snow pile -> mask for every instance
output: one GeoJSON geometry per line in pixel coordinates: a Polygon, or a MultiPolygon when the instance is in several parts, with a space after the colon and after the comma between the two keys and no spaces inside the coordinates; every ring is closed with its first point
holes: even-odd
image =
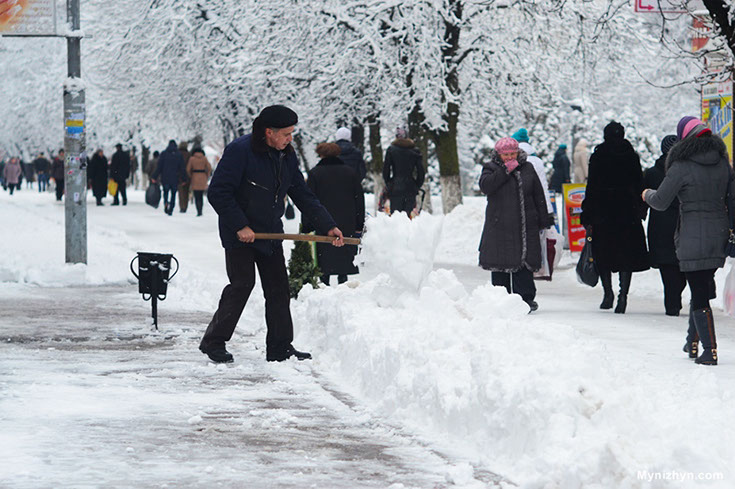
{"type": "MultiPolygon", "coordinates": [[[[450,270],[433,270],[421,284],[418,294],[409,293],[415,283],[404,279],[404,293],[397,289],[394,277],[415,276],[408,256],[403,265],[399,261],[372,265],[386,272],[365,283],[314,290],[305,288],[293,305],[294,316],[300,318],[298,344],[315,346],[315,368],[326,373],[359,398],[370,400],[379,411],[395,417],[418,430],[440,436],[471,454],[481,463],[524,487],[652,487],[639,473],[719,472],[735,457],[735,449],[726,441],[735,436],[734,426],[716,421],[726,418],[734,397],[730,390],[712,386],[719,381],[712,371],[691,368],[685,375],[667,375],[667,365],[641,371],[640,362],[631,362],[629,355],[617,357],[602,340],[582,338],[574,328],[527,314],[528,308],[519,297],[486,284],[469,292],[450,270]],[[659,386],[653,393],[645,386],[659,386]],[[707,411],[708,417],[695,415],[707,411]]],[[[397,227],[396,221],[385,219],[373,222],[371,232],[381,237],[384,250],[401,247],[406,233],[397,227]]],[[[463,228],[457,221],[464,221],[473,213],[466,210],[447,215],[445,229],[463,228]]],[[[429,239],[409,248],[420,256],[431,255],[433,244],[429,239]]],[[[415,227],[432,226],[430,221],[411,221],[415,227]]],[[[432,230],[413,230],[412,234],[430,236],[432,230]]],[[[708,487],[720,487],[710,479],[708,487]]]]}
{"type": "Polygon", "coordinates": [[[443,217],[423,213],[412,220],[403,212],[390,215],[381,213],[367,220],[365,234],[362,240],[362,251],[356,259],[362,270],[371,275],[387,274],[392,285],[400,290],[418,291],[421,285],[433,268],[435,252],[441,237],[443,217]]]}

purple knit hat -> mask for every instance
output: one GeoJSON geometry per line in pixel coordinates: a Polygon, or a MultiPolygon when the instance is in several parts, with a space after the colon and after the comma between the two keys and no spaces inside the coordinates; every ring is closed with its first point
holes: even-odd
{"type": "Polygon", "coordinates": [[[504,137],[497,141],[494,148],[498,154],[518,152],[519,148],[519,143],[514,139],[510,137],[504,137]]]}
{"type": "Polygon", "coordinates": [[[678,122],[677,127],[677,135],[679,139],[683,139],[696,127],[700,125],[705,126],[703,122],[695,117],[691,116],[685,116],[678,122]]]}

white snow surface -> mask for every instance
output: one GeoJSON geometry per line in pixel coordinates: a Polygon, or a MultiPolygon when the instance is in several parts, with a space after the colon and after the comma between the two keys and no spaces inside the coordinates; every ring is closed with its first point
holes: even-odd
{"type": "MultiPolygon", "coordinates": [[[[361,254],[362,272],[343,285],[304,290],[291,305],[296,331],[295,345],[313,352],[313,362],[297,364],[357,400],[372,415],[401,426],[428,442],[437,452],[450,453],[463,462],[445,468],[445,483],[452,487],[487,487],[473,476],[473,466],[501,475],[503,487],[550,488],[618,488],[706,487],[727,488],[735,487],[735,418],[733,414],[735,375],[733,320],[722,313],[719,301],[714,301],[720,358],[719,367],[695,366],[682,351],[687,325],[686,313],[674,319],[663,314],[662,286],[656,269],[634,274],[627,315],[598,310],[602,292],[576,283],[573,257],[567,252],[552,282],[537,282],[540,309],[531,315],[522,300],[490,285],[490,273],[477,267],[477,250],[484,217],[485,199],[465,197],[464,203],[447,216],[422,215],[411,221],[402,215],[372,217],[368,221],[361,254]]],[[[0,256],[0,294],[20,297],[48,287],[122,285],[136,289],[128,264],[137,251],[173,252],[182,268],[169,285],[169,296],[159,307],[161,317],[174,310],[208,315],[215,310],[221,289],[227,282],[214,212],[209,206],[201,219],[190,213],[169,216],[142,204],[144,194],[130,190],[129,207],[89,207],[89,265],[64,265],[64,208],[50,195],[24,189],[12,196],[0,191],[0,220],[3,224],[3,252],[0,256]]],[[[15,462],[0,465],[0,481],[14,475],[37,455],[22,431],[35,432],[34,417],[21,414],[34,401],[49,400],[30,386],[0,401],[1,424],[15,423],[12,436],[0,434],[0,460],[15,462]]],[[[97,373],[93,359],[86,359],[77,368],[99,393],[83,401],[88,412],[109,409],[135,417],[146,405],[129,399],[125,388],[109,385],[97,373]]],[[[260,362],[263,358],[241,352],[264,340],[263,299],[256,288],[228,348],[239,358],[260,362]]],[[[205,403],[206,394],[227,400],[239,387],[231,369],[206,368],[206,376],[221,375],[230,382],[208,393],[192,392],[185,382],[168,384],[165,396],[174,404],[205,403]]],[[[80,390],[57,388],[43,415],[61,418],[78,410],[80,390]]],[[[202,357],[196,352],[178,360],[171,377],[202,375],[202,357]]],[[[256,412],[243,422],[245,428],[300,423],[290,412],[262,421],[256,412]]],[[[202,412],[180,409],[181,422],[191,428],[216,422],[202,412]]],[[[197,331],[180,333],[192,351],[206,323],[197,331]]],[[[70,467],[87,454],[80,448],[64,454],[70,467]]],[[[719,294],[729,264],[717,274],[719,294]]],[[[277,379],[286,386],[291,377],[279,371],[277,379]]],[[[71,423],[67,435],[82,438],[71,423]]],[[[296,221],[286,221],[287,231],[295,231],[296,221]]],[[[200,466],[198,472],[212,472],[212,466],[200,466]]],[[[251,368],[240,360],[236,368],[251,368]]]]}

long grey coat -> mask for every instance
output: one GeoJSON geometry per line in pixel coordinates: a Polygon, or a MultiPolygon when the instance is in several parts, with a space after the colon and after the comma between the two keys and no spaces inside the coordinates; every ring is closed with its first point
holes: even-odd
{"type": "Polygon", "coordinates": [[[524,152],[519,152],[517,160],[520,164],[513,172],[509,172],[498,154],[493,149],[489,156],[489,160],[483,167],[479,183],[480,190],[487,196],[485,222],[479,248],[479,264],[485,269],[498,272],[515,272],[523,268],[536,272],[541,266],[540,230],[553,225],[553,216],[548,214],[543,190],[533,165],[528,163],[524,152]]]}
{"type": "Polygon", "coordinates": [[[692,136],[680,141],[671,149],[667,158],[667,173],[658,190],[646,191],[645,200],[655,210],[665,210],[676,196],[680,202],[680,214],[675,239],[676,253],[680,263],[680,269],[684,272],[713,269],[723,267],[725,260],[725,247],[729,234],[730,224],[728,214],[728,205],[732,213],[735,194],[733,169],[730,165],[725,144],[719,136],[704,136],[699,138],[692,136]],[[729,186],[729,199],[726,198],[729,186]]]}

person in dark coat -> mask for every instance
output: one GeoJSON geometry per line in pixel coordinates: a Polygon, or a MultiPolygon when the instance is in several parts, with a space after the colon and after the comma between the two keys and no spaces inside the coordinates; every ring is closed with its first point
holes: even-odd
{"type": "MultiPolygon", "coordinates": [[[[651,210],[649,215],[647,235],[650,265],[659,270],[664,290],[664,303],[666,315],[673,316],[678,316],[682,307],[681,295],[686,285],[686,279],[684,273],[680,270],[674,243],[674,237],[679,217],[679,201],[675,198],[669,207],[663,211],[651,210]]],[[[657,189],[665,177],[665,163],[669,150],[678,140],[677,135],[667,135],[661,142],[661,156],[656,160],[655,164],[644,172],[643,182],[644,188],[657,189]]]]}
{"type": "Polygon", "coordinates": [[[558,193],[563,193],[563,184],[571,182],[570,175],[571,162],[566,154],[567,146],[566,144],[561,144],[555,153],[552,163],[553,171],[550,181],[549,188],[558,193]]]}
{"type": "Polygon", "coordinates": [[[55,157],[52,166],[51,175],[55,182],[56,188],[56,200],[61,202],[64,192],[64,175],[65,153],[63,148],[59,150],[57,157],[55,157]]]}
{"type": "Polygon", "coordinates": [[[108,182],[108,161],[102,149],[98,149],[91,158],[87,170],[87,174],[89,185],[96,200],[96,206],[104,206],[102,199],[107,196],[108,182]]]}
{"type": "Polygon", "coordinates": [[[255,233],[283,233],[284,197],[288,196],[320,233],[334,237],[333,246],[344,246],[342,233],[329,213],[308,187],[299,168],[299,163],[291,143],[298,117],[294,111],[282,105],[265,107],[254,121],[252,133],[240,137],[227,145],[215,171],[208,190],[208,200],[219,216],[219,233],[225,252],[226,269],[230,283],[223,290],[219,305],[201,341],[199,349],[215,362],[232,362],[234,357],[225,349],[226,342],[230,340],[255,283],[255,267],[257,266],[265,299],[267,333],[266,338],[266,361],[282,361],[294,356],[301,360],[311,358],[310,354],[293,348],[293,325],[289,307],[290,300],[288,278],[281,240],[255,240],[255,233]]]}
{"type": "MultiPolygon", "coordinates": [[[[345,236],[357,237],[362,231],[364,225],[365,207],[363,191],[359,174],[339,158],[341,148],[335,143],[320,143],[316,150],[321,160],[308,174],[307,184],[334,219],[345,236]]],[[[358,269],[353,263],[358,248],[352,246],[336,248],[328,244],[317,243],[317,263],[322,274],[321,281],[329,286],[331,275],[336,275],[339,284],[347,282],[347,275],[358,274],[358,269]]],[[[313,226],[304,218],[303,232],[310,232],[313,226]]]]}
{"type": "Polygon", "coordinates": [[[527,155],[519,149],[517,140],[510,138],[501,138],[496,144],[483,168],[478,186],[487,197],[484,225],[479,250],[479,265],[484,269],[492,271],[492,285],[503,286],[511,293],[518,294],[529,306],[532,313],[538,308],[533,273],[541,268],[541,245],[538,237],[541,230],[551,227],[554,223],[553,215],[548,212],[542,186],[535,169],[527,160],[527,155]]]}
{"type": "Polygon", "coordinates": [[[383,172],[383,176],[390,202],[390,212],[405,212],[410,215],[416,205],[416,198],[419,189],[423,185],[425,174],[421,153],[416,147],[414,141],[408,138],[406,130],[400,127],[396,133],[396,138],[386,151],[383,172]]]}
{"type": "Polygon", "coordinates": [[[643,187],[643,177],[639,157],[630,143],[624,137],[624,127],[617,122],[613,121],[604,128],[604,142],[596,147],[590,159],[588,179],[582,210],[581,221],[592,241],[592,252],[596,267],[599,272],[604,294],[600,309],[611,309],[614,301],[611,272],[618,272],[620,288],[615,313],[626,313],[627,299],[633,272],[644,271],[650,267],[644,232],[641,221],[645,218],[646,207],[640,197],[640,191],[643,187]]]}
{"type": "Polygon", "coordinates": [[[339,147],[341,152],[340,157],[344,164],[356,171],[361,181],[366,177],[366,165],[362,154],[358,148],[351,142],[351,131],[345,127],[340,127],[336,133],[336,143],[339,147]]]}
{"type": "Polygon", "coordinates": [[[36,173],[38,182],[38,188],[39,192],[46,191],[49,180],[49,174],[51,163],[45,156],[45,155],[42,151],[37,158],[32,162],[32,166],[36,173]]]}
{"type": "Polygon", "coordinates": [[[716,270],[725,264],[725,249],[733,223],[732,217],[735,210],[735,175],[730,164],[726,146],[720,137],[712,133],[703,122],[689,115],[680,120],[677,127],[677,134],[681,140],[671,148],[666,161],[666,175],[657,190],[646,189],[641,193],[645,202],[653,208],[662,211],[668,208],[676,197],[679,201],[679,220],[675,239],[676,253],[681,271],[685,273],[691,292],[691,318],[684,351],[699,364],[718,365],[714,319],[709,301],[712,293],[711,286],[716,270]],[[698,344],[701,340],[703,353],[697,358],[698,344]]]}
{"type": "Polygon", "coordinates": [[[128,153],[123,150],[122,144],[117,144],[116,147],[117,151],[113,154],[110,166],[110,177],[118,184],[118,188],[117,192],[114,196],[114,202],[110,205],[120,205],[119,196],[122,196],[122,205],[127,205],[126,186],[126,181],[130,174],[130,157],[128,153]]]}
{"type": "Polygon", "coordinates": [[[170,216],[172,215],[175,204],[179,183],[186,179],[186,170],[183,157],[174,140],[170,140],[167,148],[159,155],[157,167],[151,176],[152,183],[158,183],[159,175],[163,187],[164,207],[164,212],[170,216]]]}
{"type": "MultiPolygon", "coordinates": [[[[189,178],[185,178],[179,182],[178,192],[179,194],[179,202],[180,212],[183,213],[187,212],[190,195],[190,183],[189,178]]],[[[188,149],[188,145],[185,141],[179,142],[179,150],[181,153],[183,160],[184,168],[187,168],[190,156],[188,149]]]]}

